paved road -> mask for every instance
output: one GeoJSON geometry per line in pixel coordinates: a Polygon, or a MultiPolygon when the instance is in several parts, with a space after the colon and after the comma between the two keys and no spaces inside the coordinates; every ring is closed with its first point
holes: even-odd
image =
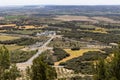
{"type": "Polygon", "coordinates": [[[48,47],[47,46],[54,37],[53,35],[49,40],[40,47],[38,48],[38,52],[32,57],[27,61],[22,63],[18,63],[16,64],[19,69],[24,71],[27,67],[27,66],[31,66],[32,65],[32,61],[37,57],[43,52],[48,49],[51,49],[48,47]]]}

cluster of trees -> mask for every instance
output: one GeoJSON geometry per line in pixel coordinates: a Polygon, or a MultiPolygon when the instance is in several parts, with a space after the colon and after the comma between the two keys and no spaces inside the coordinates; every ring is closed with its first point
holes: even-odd
{"type": "MultiPolygon", "coordinates": [[[[29,80],[52,80],[56,79],[57,75],[56,71],[54,70],[56,69],[50,66],[45,62],[43,57],[41,55],[39,58],[38,56],[35,60],[34,58],[33,64],[32,66],[27,68],[26,71],[26,78],[24,79],[29,80]]],[[[5,48],[4,46],[0,48],[0,80],[15,80],[20,77],[23,77],[20,72],[17,68],[15,64],[11,63],[11,61],[10,57],[11,57],[9,52],[6,47],[5,48]]]]}
{"type": "Polygon", "coordinates": [[[56,79],[57,75],[56,71],[54,70],[56,69],[50,66],[45,62],[44,63],[44,58],[41,56],[37,57],[39,58],[34,59],[33,64],[31,67],[32,68],[27,68],[26,72],[27,70],[27,75],[28,79],[33,80],[52,80],[56,79]]]}
{"type": "Polygon", "coordinates": [[[78,47],[74,47],[70,49],[74,51],[76,50],[80,50],[80,48],[78,47]]]}
{"type": "Polygon", "coordinates": [[[79,47],[84,46],[80,41],[70,40],[72,39],[60,38],[54,38],[49,45],[50,47],[63,48],[81,48],[79,47]]]}
{"type": "Polygon", "coordinates": [[[95,26],[99,26],[103,28],[112,29],[116,29],[114,28],[120,29],[120,26],[115,24],[94,24],[95,26]]]}
{"type": "Polygon", "coordinates": [[[92,38],[94,40],[98,41],[109,44],[109,43],[113,42],[116,43],[120,41],[120,35],[110,34],[98,33],[83,31],[66,31],[68,32],[64,32],[61,34],[65,36],[63,37],[73,38],[79,40],[82,38],[92,38]]]}
{"type": "Polygon", "coordinates": [[[3,80],[16,80],[17,77],[20,77],[20,72],[17,68],[16,65],[11,64],[10,58],[10,54],[8,50],[4,47],[4,46],[0,48],[0,79],[3,80]]]}
{"type": "Polygon", "coordinates": [[[67,62],[60,63],[60,65],[66,66],[64,67],[70,69],[71,69],[75,71],[76,72],[80,72],[84,74],[94,74],[93,65],[93,61],[99,60],[99,57],[104,59],[108,57],[107,56],[111,54],[112,53],[111,49],[107,48],[105,49],[101,49],[106,53],[103,53],[99,51],[90,51],[83,54],[83,56],[78,56],[80,57],[74,58],[72,59],[67,61],[67,62]]]}
{"type": "Polygon", "coordinates": [[[70,78],[70,80],[92,80],[92,77],[87,76],[83,77],[78,76],[70,78]]]}
{"type": "Polygon", "coordinates": [[[53,24],[49,24],[49,26],[57,27],[64,28],[68,28],[75,29],[79,28],[79,26],[75,26],[76,24],[75,23],[77,22],[71,21],[69,22],[64,22],[53,24]]]}
{"type": "Polygon", "coordinates": [[[52,23],[47,25],[51,26],[50,27],[50,28],[54,27],[59,28],[68,28],[73,30],[77,29],[84,30],[95,30],[95,28],[89,28],[91,27],[85,28],[87,27],[83,28],[85,27],[81,27],[81,25],[88,25],[93,24],[87,21],[68,21],[70,22],[63,21],[65,22],[61,22],[53,24],[52,23]]]}
{"type": "Polygon", "coordinates": [[[10,58],[12,63],[17,63],[24,62],[31,58],[31,57],[37,53],[37,50],[31,51],[27,51],[15,50],[16,51],[12,51],[10,54],[11,57],[10,58]]]}
{"type": "MultiPolygon", "coordinates": [[[[95,30],[95,28],[88,28],[80,27],[81,24],[86,24],[86,23],[78,21],[70,21],[68,22],[62,22],[54,24],[53,25],[52,23],[48,25],[52,27],[50,28],[54,27],[63,28],[61,32],[63,32],[61,34],[65,36],[63,37],[73,38],[77,39],[84,38],[93,38],[95,40],[105,43],[109,43],[113,42],[118,43],[116,42],[120,41],[119,35],[115,35],[120,33],[120,31],[108,31],[108,34],[101,33],[97,33],[85,31],[77,31],[78,29],[83,30],[95,30]],[[73,31],[65,31],[64,28],[68,28],[72,30],[73,31]],[[75,25],[78,24],[80,25],[75,25]]],[[[90,23],[87,25],[92,25],[97,27],[97,26],[102,28],[113,29],[119,29],[120,27],[119,25],[113,24],[103,24],[105,23],[101,24],[103,23],[96,24],[90,23]]]]}
{"type": "Polygon", "coordinates": [[[120,34],[120,30],[115,30],[111,31],[108,31],[108,33],[115,34],[120,34]]]}
{"type": "Polygon", "coordinates": [[[43,56],[44,60],[44,62],[45,62],[50,65],[54,65],[54,61],[55,62],[59,61],[65,58],[66,57],[70,56],[67,52],[60,48],[54,48],[53,51],[54,52],[52,52],[48,50],[42,53],[40,56],[43,56]]]}
{"type": "Polygon", "coordinates": [[[33,38],[21,37],[23,38],[13,40],[1,41],[0,40],[0,44],[10,45],[11,44],[16,44],[22,46],[27,45],[31,45],[36,43],[37,42],[43,42],[47,40],[48,39],[44,37],[42,38],[33,38]]]}
{"type": "Polygon", "coordinates": [[[53,56],[56,56],[57,60],[58,61],[59,61],[65,58],[66,57],[70,56],[67,52],[60,48],[54,48],[53,51],[54,51],[53,56]]]}
{"type": "Polygon", "coordinates": [[[120,80],[120,46],[118,49],[114,51],[114,56],[109,57],[112,59],[109,61],[103,59],[100,59],[96,66],[95,71],[96,72],[94,76],[94,80],[120,80]]]}

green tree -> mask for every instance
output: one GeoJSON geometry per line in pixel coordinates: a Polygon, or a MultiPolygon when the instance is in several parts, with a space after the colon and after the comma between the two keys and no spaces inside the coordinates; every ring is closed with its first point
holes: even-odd
{"type": "Polygon", "coordinates": [[[96,72],[94,78],[94,80],[120,80],[120,45],[114,52],[114,57],[110,59],[113,59],[109,62],[106,61],[106,63],[104,60],[100,60],[98,65],[96,67],[96,72]]]}
{"type": "Polygon", "coordinates": [[[20,73],[16,66],[17,65],[11,65],[10,62],[10,54],[8,50],[5,46],[4,46],[0,48],[0,80],[16,80],[17,77],[20,76],[20,73]]]}
{"type": "Polygon", "coordinates": [[[16,80],[16,78],[20,76],[20,73],[16,66],[17,65],[12,65],[10,69],[5,70],[3,74],[3,80],[16,80]]]}
{"type": "Polygon", "coordinates": [[[95,80],[105,80],[106,75],[105,77],[106,70],[105,67],[106,69],[105,62],[103,59],[100,59],[96,66],[96,71],[95,69],[96,73],[95,72],[96,75],[94,77],[95,80]]]}
{"type": "Polygon", "coordinates": [[[115,50],[114,54],[115,52],[114,57],[112,61],[109,66],[110,66],[109,69],[110,72],[109,73],[110,76],[108,77],[113,78],[119,80],[120,80],[120,49],[116,51],[115,50]]]}
{"type": "Polygon", "coordinates": [[[9,75],[11,80],[16,80],[16,78],[21,76],[20,73],[20,72],[17,67],[16,65],[12,65],[10,69],[9,68],[10,75],[9,75]]]}
{"type": "Polygon", "coordinates": [[[54,68],[53,68],[44,62],[42,57],[40,57],[36,58],[33,62],[33,64],[31,68],[32,70],[32,78],[30,79],[35,80],[54,80],[56,77],[57,76],[54,68]]]}
{"type": "Polygon", "coordinates": [[[30,80],[32,75],[31,69],[32,68],[28,67],[26,69],[26,80],[30,80]]]}
{"type": "Polygon", "coordinates": [[[10,54],[8,50],[8,49],[4,46],[0,48],[0,67],[4,69],[9,69],[10,65],[10,54]]]}

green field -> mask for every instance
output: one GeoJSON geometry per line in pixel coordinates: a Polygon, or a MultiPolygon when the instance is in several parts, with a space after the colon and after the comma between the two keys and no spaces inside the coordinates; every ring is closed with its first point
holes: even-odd
{"type": "Polygon", "coordinates": [[[91,25],[80,25],[81,28],[97,28],[97,26],[91,25]]]}
{"type": "Polygon", "coordinates": [[[16,19],[25,18],[25,16],[21,15],[17,15],[19,16],[15,15],[17,16],[13,15],[15,16],[10,15],[12,16],[5,16],[5,19],[9,20],[16,19]]]}
{"type": "Polygon", "coordinates": [[[23,34],[28,35],[35,33],[36,32],[41,32],[41,30],[16,30],[11,32],[18,34],[22,34],[25,35],[23,34]]]}

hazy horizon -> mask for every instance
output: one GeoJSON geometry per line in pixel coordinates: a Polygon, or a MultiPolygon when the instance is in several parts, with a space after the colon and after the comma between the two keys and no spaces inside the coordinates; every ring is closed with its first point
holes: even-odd
{"type": "Polygon", "coordinates": [[[98,1],[94,0],[83,0],[85,1],[81,0],[77,1],[79,0],[43,0],[45,1],[41,0],[13,0],[11,1],[7,0],[3,0],[1,1],[0,2],[0,6],[16,6],[31,5],[120,5],[120,1],[118,0],[113,0],[115,1],[111,0],[96,0],[98,1]]]}

